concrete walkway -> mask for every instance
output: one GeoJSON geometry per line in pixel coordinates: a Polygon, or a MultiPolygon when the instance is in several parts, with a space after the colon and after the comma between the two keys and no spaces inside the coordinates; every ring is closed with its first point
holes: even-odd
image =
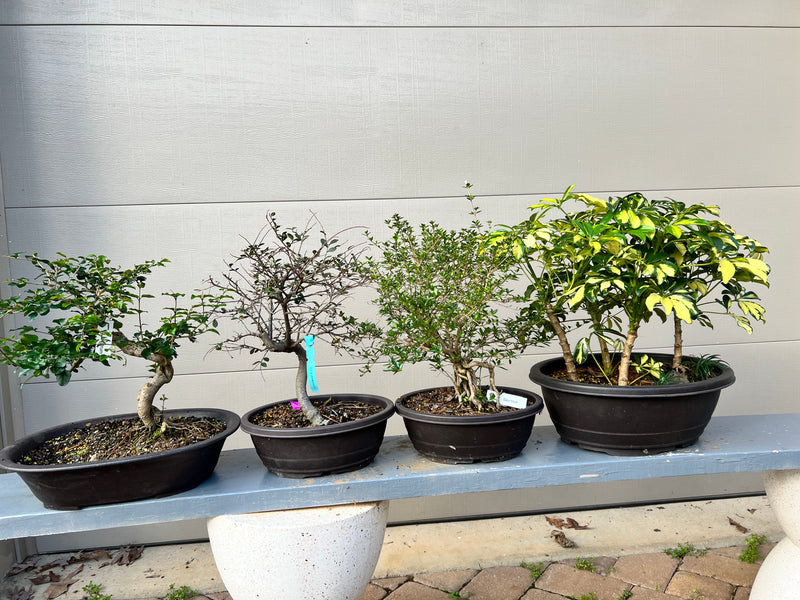
{"type": "MultiPolygon", "coordinates": [[[[749,534],[765,535],[769,543],[760,548],[763,555],[783,536],[764,497],[739,498],[473,521],[394,527],[388,529],[375,575],[362,600],[445,600],[464,597],[473,600],[627,600],[746,600],[760,563],[748,564],[738,560],[749,534]],[[691,544],[696,550],[682,558],[671,558],[663,550],[691,544]]],[[[100,594],[111,594],[113,600],[140,600],[166,597],[170,590],[187,586],[214,600],[229,600],[206,543],[146,547],[138,558],[126,552],[48,555],[30,558],[32,569],[4,579],[0,588],[0,600],[42,600],[48,598],[49,590],[74,573],[61,598],[78,600],[84,597],[83,586],[90,582],[100,586],[100,594]]]]}

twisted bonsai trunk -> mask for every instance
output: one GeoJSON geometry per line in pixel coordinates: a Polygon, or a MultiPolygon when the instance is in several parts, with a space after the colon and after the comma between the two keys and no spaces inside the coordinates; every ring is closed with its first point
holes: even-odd
{"type": "Polygon", "coordinates": [[[324,418],[313,405],[309,398],[307,391],[307,367],[308,361],[306,352],[302,345],[298,342],[292,350],[298,358],[298,368],[295,381],[295,387],[297,400],[306,418],[315,426],[328,424],[329,420],[324,418]]]}
{"type": "MultiPolygon", "coordinates": [[[[144,425],[149,429],[154,429],[160,425],[154,414],[153,405],[154,400],[159,391],[163,386],[171,381],[174,375],[174,369],[170,360],[161,353],[152,353],[147,356],[148,360],[156,363],[156,368],[152,377],[140,390],[137,397],[137,414],[144,425]]],[[[132,341],[127,338],[120,331],[115,331],[112,335],[113,343],[126,355],[136,357],[144,357],[145,346],[132,341]]]]}

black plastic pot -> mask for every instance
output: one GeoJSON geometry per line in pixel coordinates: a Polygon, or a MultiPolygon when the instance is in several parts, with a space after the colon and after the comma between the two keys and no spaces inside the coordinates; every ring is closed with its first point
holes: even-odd
{"type": "MultiPolygon", "coordinates": [[[[622,386],[579,383],[553,378],[550,374],[564,367],[563,357],[539,362],[531,368],[529,378],[540,386],[548,412],[562,440],[588,450],[604,452],[613,455],[638,455],[659,453],[691,445],[697,441],[707,425],[717,404],[722,389],[733,384],[735,380],[733,370],[726,366],[720,375],[700,382],[684,383],[656,386],[622,386]]],[[[671,356],[664,354],[647,354],[656,360],[671,361],[671,356]]]]}
{"type": "Polygon", "coordinates": [[[544,405],[541,397],[526,390],[501,386],[500,390],[527,398],[527,407],[509,412],[490,414],[462,416],[430,414],[413,410],[405,406],[405,401],[414,395],[438,388],[429,388],[403,395],[396,402],[397,411],[403,418],[409,436],[415,449],[424,456],[436,462],[451,464],[467,464],[477,462],[496,462],[511,459],[520,453],[529,439],[535,418],[543,409],[544,405]]]}
{"type": "MultiPolygon", "coordinates": [[[[226,429],[212,438],[189,446],[147,455],[86,463],[62,465],[27,465],[17,462],[23,457],[46,440],[62,435],[85,425],[88,420],[78,421],[46,429],[27,436],[0,451],[0,467],[17,473],[46,508],[68,510],[91,506],[167,496],[194,488],[210,476],[216,465],[225,439],[239,428],[239,416],[232,412],[219,409],[178,409],[166,411],[166,416],[188,416],[219,419],[226,423],[226,429]]],[[[135,413],[96,419],[102,421],[138,418],[135,413]]]]}
{"type": "Polygon", "coordinates": [[[291,478],[302,478],[353,471],[367,466],[378,453],[385,433],[386,422],[394,412],[394,406],[391,400],[380,396],[359,394],[336,394],[321,396],[312,396],[311,400],[329,398],[365,402],[381,407],[380,412],[364,419],[338,424],[301,428],[274,428],[258,426],[251,422],[251,416],[274,405],[290,402],[288,400],[267,404],[250,411],[242,417],[242,430],[250,435],[258,455],[265,467],[279,476],[291,478]]]}

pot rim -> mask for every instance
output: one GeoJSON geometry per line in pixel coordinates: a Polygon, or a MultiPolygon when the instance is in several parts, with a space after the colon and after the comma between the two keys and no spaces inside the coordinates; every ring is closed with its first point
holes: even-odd
{"type": "Polygon", "coordinates": [[[355,393],[338,393],[336,394],[321,394],[310,396],[311,400],[327,398],[351,398],[377,405],[383,406],[380,412],[365,418],[347,422],[313,427],[295,428],[283,428],[259,426],[250,421],[252,415],[269,407],[297,400],[295,398],[271,402],[252,409],[243,415],[241,419],[241,427],[243,432],[253,435],[267,437],[301,438],[334,435],[344,432],[369,427],[388,420],[395,411],[394,403],[389,399],[379,395],[355,393]]]}
{"type": "Polygon", "coordinates": [[[459,425],[480,425],[488,423],[497,423],[528,418],[532,415],[537,415],[542,412],[544,405],[543,399],[537,394],[528,390],[509,386],[499,385],[497,389],[517,395],[525,396],[529,401],[533,400],[533,404],[524,408],[502,413],[492,413],[473,415],[440,415],[426,413],[409,408],[405,405],[405,401],[410,397],[417,394],[443,388],[449,386],[436,386],[412,391],[402,395],[395,402],[397,413],[403,417],[420,422],[459,425]]]}
{"type": "MultiPolygon", "coordinates": [[[[562,355],[535,363],[530,369],[529,378],[543,388],[547,388],[558,391],[589,394],[597,396],[654,397],[695,395],[700,392],[720,390],[730,386],[735,382],[735,375],[733,369],[727,365],[722,365],[722,373],[711,378],[703,381],[654,386],[626,386],[597,384],[564,380],[553,377],[548,373],[564,365],[564,359],[562,355]]],[[[669,360],[673,355],[664,353],[636,352],[633,356],[640,356],[644,354],[659,360],[669,360]]],[[[685,360],[695,358],[691,356],[685,356],[685,360]]]]}
{"type": "Polygon", "coordinates": [[[240,420],[237,414],[229,410],[216,408],[177,408],[164,411],[165,416],[199,416],[219,419],[225,421],[225,429],[211,438],[182,447],[136,456],[124,457],[81,463],[44,465],[25,465],[11,458],[12,455],[22,452],[21,447],[23,443],[31,442],[30,447],[36,446],[47,440],[93,422],[120,420],[139,417],[137,413],[125,413],[78,420],[44,429],[27,435],[0,450],[0,466],[10,471],[30,473],[45,472],[73,471],[96,468],[100,466],[119,465],[146,461],[185,452],[189,449],[197,450],[220,442],[235,432],[240,427],[240,420]]]}

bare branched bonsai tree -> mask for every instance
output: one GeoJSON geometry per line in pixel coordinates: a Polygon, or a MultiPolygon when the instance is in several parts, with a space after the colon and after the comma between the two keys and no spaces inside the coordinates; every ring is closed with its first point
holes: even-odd
{"type": "Polygon", "coordinates": [[[0,340],[0,361],[16,368],[22,378],[54,375],[59,385],[67,385],[73,375],[89,361],[109,366],[111,360],[123,360],[127,357],[141,357],[151,362],[152,377],[140,390],[137,401],[137,412],[142,422],[150,429],[162,425],[152,402],[163,386],[171,381],[174,375],[173,359],[177,358],[179,343],[184,340],[192,342],[204,332],[216,332],[213,314],[221,300],[206,294],[190,295],[191,306],[181,306],[183,293],[165,293],[161,295],[171,299],[156,327],[148,327],[144,322],[145,311],[142,307],[142,301],[153,297],[144,293],[146,279],[154,267],[164,266],[168,260],[150,260],[127,269],[110,265],[110,260],[102,255],[69,257],[60,253],[58,258],[50,260],[34,255],[15,254],[10,258],[28,261],[36,272],[33,276],[7,282],[10,287],[20,289],[25,293],[0,300],[0,318],[21,313],[29,322],[12,329],[12,335],[0,340]]]}
{"type": "Polygon", "coordinates": [[[311,216],[304,228],[281,228],[274,213],[267,214],[267,224],[253,241],[246,241],[245,249],[228,264],[229,270],[219,279],[209,278],[210,286],[229,298],[225,312],[242,329],[217,345],[217,350],[244,351],[259,358],[253,363],[260,367],[266,366],[270,353],[289,353],[297,356],[298,366],[295,384],[296,397],[305,416],[312,425],[323,425],[328,422],[313,405],[308,396],[307,358],[304,337],[311,334],[338,349],[345,349],[358,338],[359,322],[344,311],[342,305],[352,290],[362,285],[365,279],[358,269],[360,250],[357,245],[344,245],[339,238],[345,231],[329,236],[315,215],[311,216]],[[320,240],[315,244],[311,237],[317,235],[320,240]]]}

